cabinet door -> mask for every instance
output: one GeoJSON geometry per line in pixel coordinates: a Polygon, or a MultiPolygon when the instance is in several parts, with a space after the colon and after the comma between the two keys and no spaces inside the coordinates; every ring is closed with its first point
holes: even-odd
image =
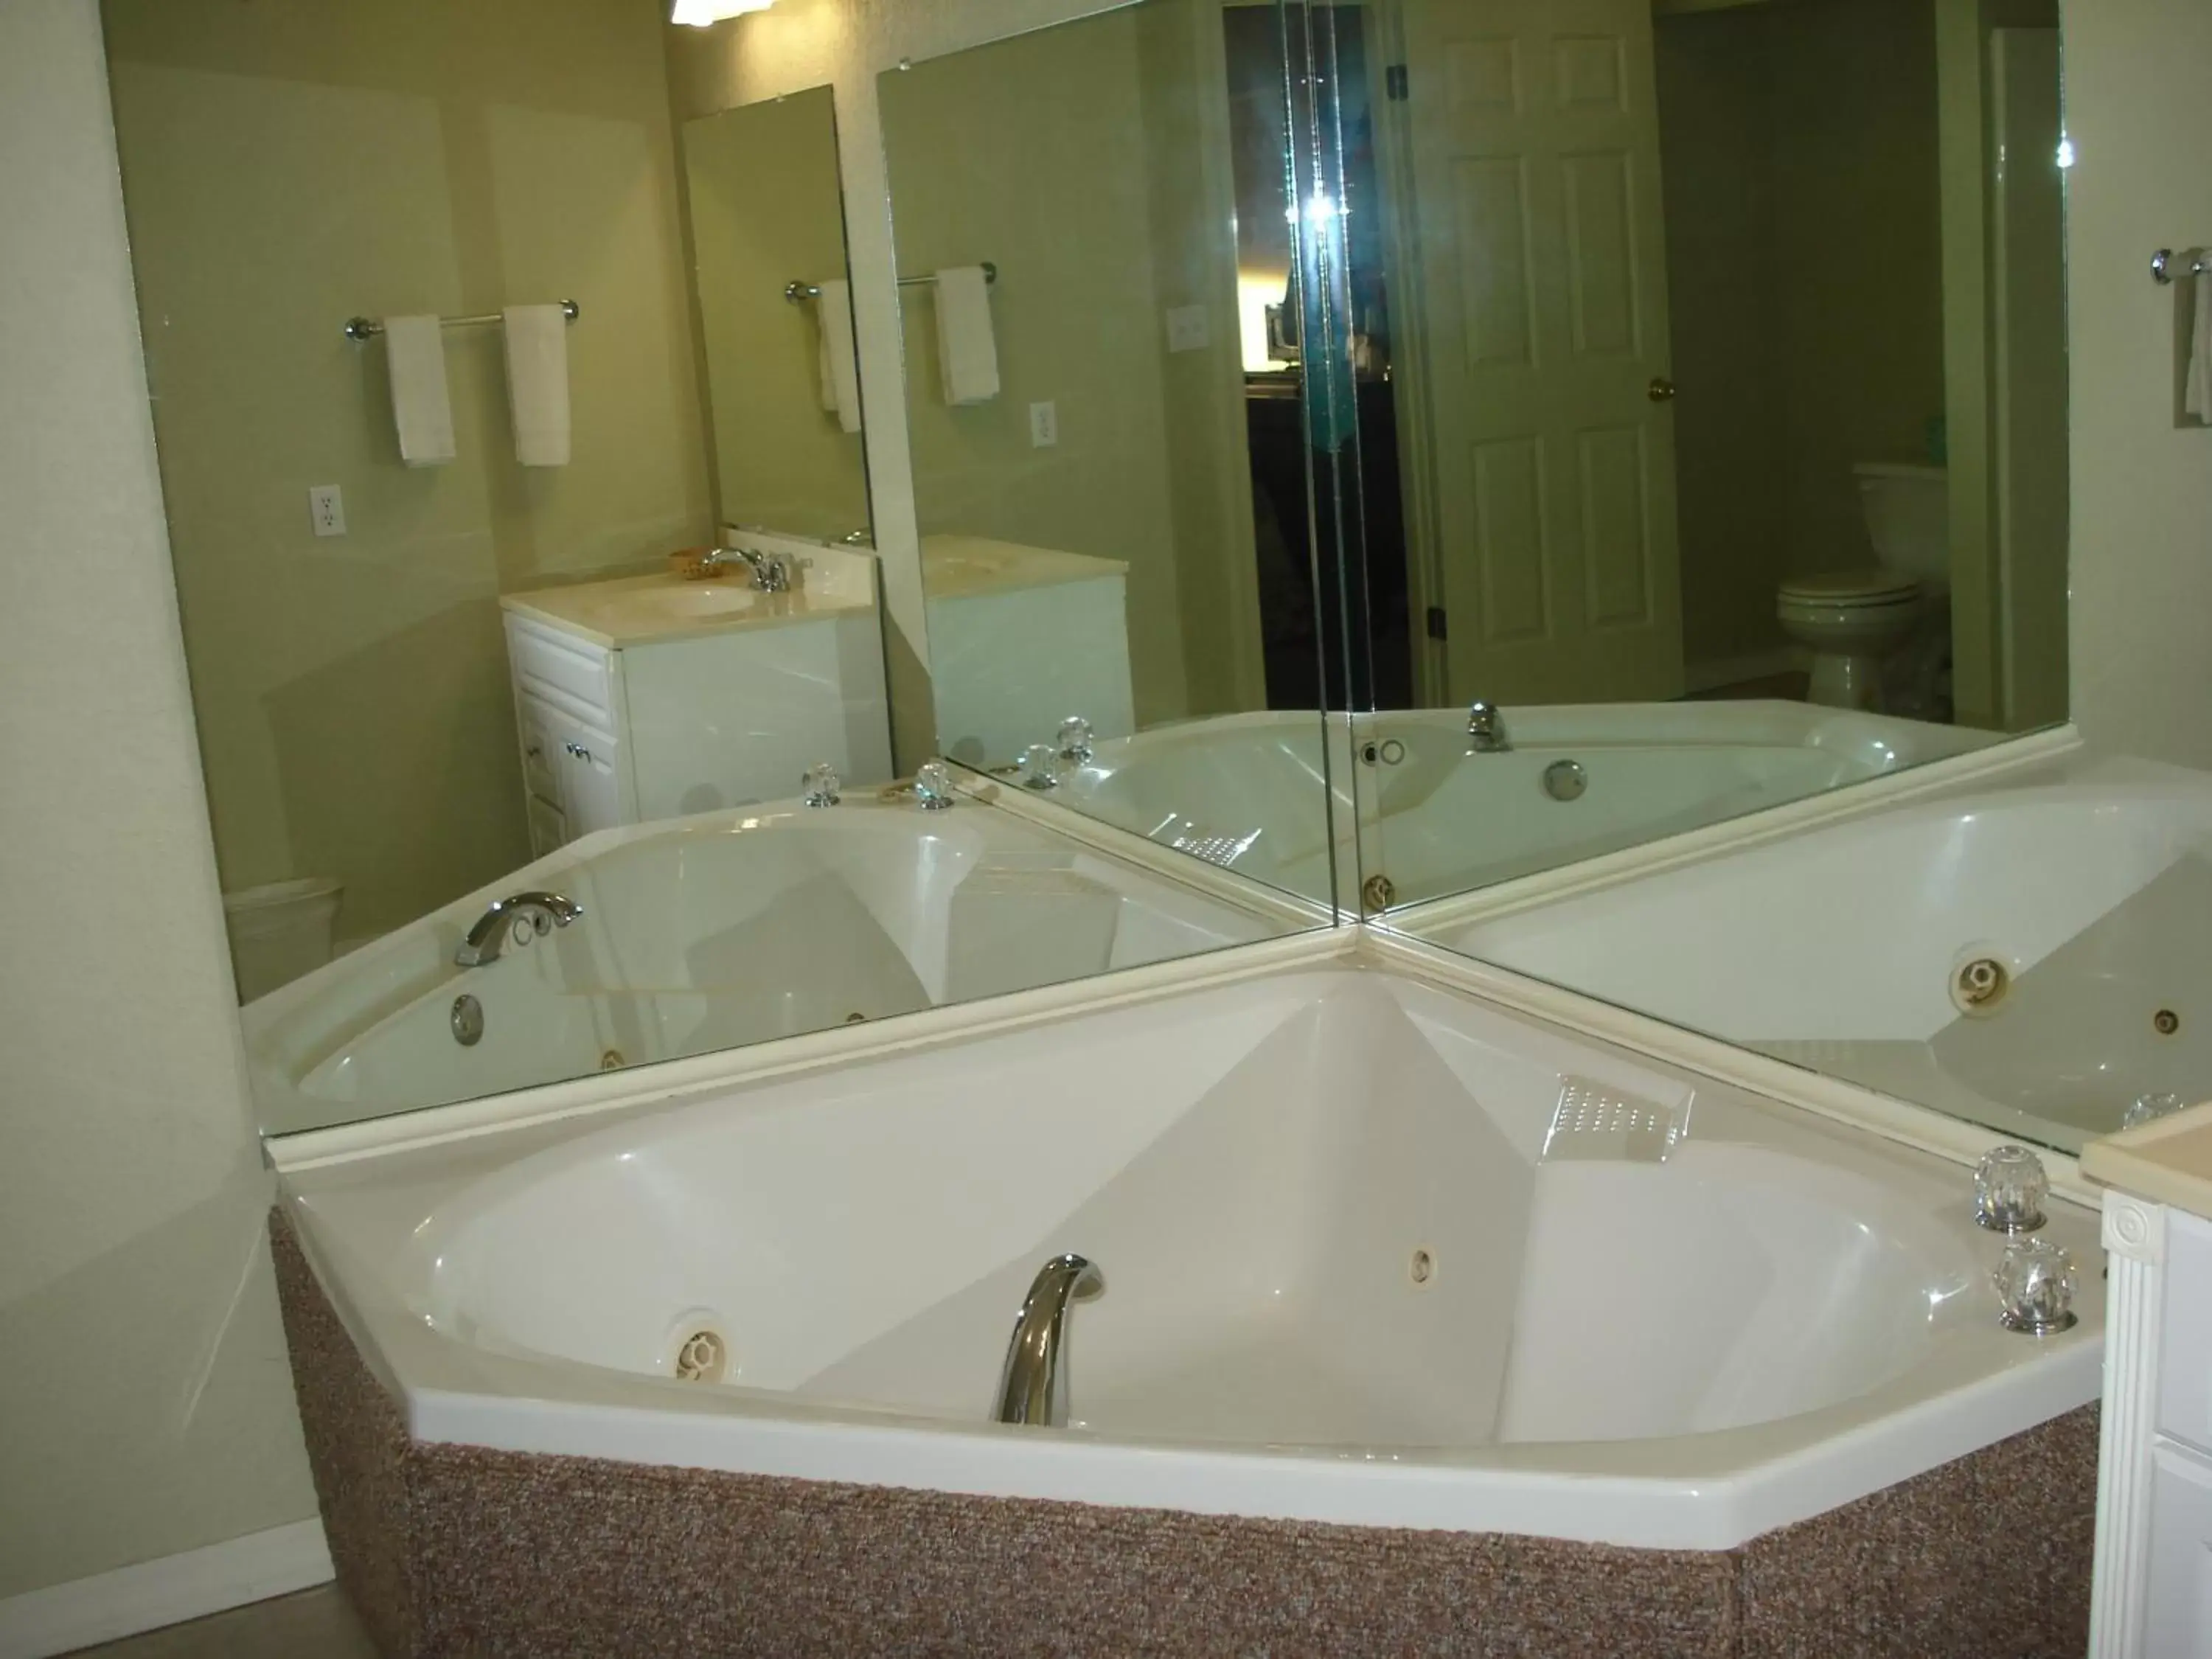
{"type": "Polygon", "coordinates": [[[2154,1447],[2149,1561],[2146,1583],[2145,1653],[2156,1656],[2212,1655],[2212,1464],[2181,1448],[2161,1442],[2154,1447]]]}
{"type": "Polygon", "coordinates": [[[572,838],[629,821],[624,814],[619,768],[621,758],[618,739],[526,691],[518,698],[518,719],[525,751],[525,771],[532,796],[557,809],[565,823],[565,838],[572,838]],[[533,768],[542,763],[550,774],[550,786],[539,784],[533,768]],[[542,749],[542,763],[532,759],[530,751],[534,744],[542,749]]]}
{"type": "Polygon", "coordinates": [[[526,812],[533,858],[543,857],[563,845],[570,838],[564,812],[533,793],[526,799],[526,812]]]}
{"type": "Polygon", "coordinates": [[[563,740],[561,763],[564,769],[562,793],[569,833],[575,837],[624,823],[613,740],[579,726],[576,736],[563,740]]]}
{"type": "Polygon", "coordinates": [[[557,817],[562,805],[560,748],[551,732],[545,705],[526,693],[517,698],[518,733],[521,750],[521,764],[528,804],[533,812],[539,805],[554,810],[557,817]]]}

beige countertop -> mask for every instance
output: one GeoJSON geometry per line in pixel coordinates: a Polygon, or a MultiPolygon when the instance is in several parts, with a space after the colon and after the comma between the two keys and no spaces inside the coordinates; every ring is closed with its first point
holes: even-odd
{"type": "Polygon", "coordinates": [[[933,600],[1127,576],[1127,562],[967,535],[940,534],[923,537],[921,545],[925,597],[933,600]]]}
{"type": "Polygon", "coordinates": [[[2104,1185],[2212,1219],[2212,1103],[2208,1103],[2090,1143],[2082,1151],[2080,1165],[2085,1176],[2104,1185]]]}
{"type": "Polygon", "coordinates": [[[691,581],[660,573],[527,591],[501,596],[503,610],[581,636],[607,649],[621,649],[722,633],[793,625],[873,609],[872,594],[852,580],[815,581],[819,572],[809,571],[799,590],[772,593],[755,590],[742,573],[691,581]]]}

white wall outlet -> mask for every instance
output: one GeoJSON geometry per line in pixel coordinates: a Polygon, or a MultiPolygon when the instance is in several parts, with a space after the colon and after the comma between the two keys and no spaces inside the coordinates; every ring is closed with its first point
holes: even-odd
{"type": "Polygon", "coordinates": [[[1205,349],[1210,345],[1210,330],[1206,308],[1201,304],[1170,308],[1165,314],[1168,349],[1170,353],[1205,349]]]}
{"type": "Polygon", "coordinates": [[[1030,431],[1032,447],[1042,448],[1056,446],[1058,439],[1056,404],[1050,401],[1031,403],[1029,406],[1030,431]]]}
{"type": "Polygon", "coordinates": [[[338,485],[310,486],[309,491],[312,522],[314,533],[318,538],[343,536],[346,532],[342,492],[338,485]]]}

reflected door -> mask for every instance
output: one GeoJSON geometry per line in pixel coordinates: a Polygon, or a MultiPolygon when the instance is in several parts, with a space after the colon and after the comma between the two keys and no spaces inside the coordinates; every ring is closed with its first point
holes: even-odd
{"type": "Polygon", "coordinates": [[[1407,105],[1420,241],[1419,253],[1434,523],[1427,577],[1443,607],[1450,698],[1512,702],[1667,700],[1684,690],[1662,214],[1650,0],[1410,0],[1405,9],[1407,105]]]}

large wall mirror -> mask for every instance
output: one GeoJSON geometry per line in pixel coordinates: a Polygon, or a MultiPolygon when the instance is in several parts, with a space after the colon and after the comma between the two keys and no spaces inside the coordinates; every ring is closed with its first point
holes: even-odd
{"type": "Polygon", "coordinates": [[[1361,548],[1372,608],[1361,854],[1368,908],[1474,956],[2021,1133],[2039,1106],[1984,1065],[1987,1042],[1952,979],[1984,968],[1963,935],[1923,961],[1898,955],[1929,895],[1894,891],[1832,830],[1732,852],[1721,825],[1975,750],[2066,718],[2068,507],[2059,21],[2054,0],[1401,0],[1320,9],[1307,76],[1334,89],[1322,315],[1340,379],[1389,380],[1338,453],[1369,498],[1402,505],[1402,532],[1370,511],[1361,548]],[[1692,830],[1717,845],[1658,874],[1629,861],[1560,870],[1692,830]]]}
{"type": "Polygon", "coordinates": [[[1395,910],[1883,775],[2064,719],[2066,705],[2066,394],[2057,15],[2053,0],[1399,0],[1319,8],[1304,75],[1328,94],[1321,178],[1307,216],[1327,277],[1328,356],[1359,417],[1332,436],[1362,495],[1371,678],[1358,696],[1394,758],[1370,769],[1361,840],[1372,908],[1395,910]]]}
{"type": "MultiPolygon", "coordinates": [[[[745,51],[735,27],[676,30],[651,0],[240,6],[229,0],[110,0],[105,10],[125,188],[185,646],[254,1087],[264,1128],[285,1133],[653,1063],[1125,969],[1329,920],[1232,878],[1177,880],[1178,859],[1132,838],[1133,860],[939,783],[893,781],[883,579],[870,531],[867,409],[900,398],[896,362],[870,362],[854,323],[866,299],[848,256],[837,101],[872,76],[839,64],[722,108],[672,95],[672,61],[685,50],[745,51]]],[[[1248,702],[1187,689],[1221,653],[1188,646],[1154,476],[1141,528],[1103,551],[1060,531],[1063,494],[1087,515],[1139,489],[1106,453],[1086,476],[1034,479],[1029,520],[953,507],[1024,489],[1004,471],[930,489],[974,545],[1031,544],[1129,563],[1133,704],[1034,699],[1006,732],[1090,709],[1102,728],[1248,702]]],[[[1016,319],[1054,277],[1045,247],[990,221],[938,234],[1003,263],[1016,319]]],[[[1018,126],[1037,155],[1075,156],[1100,137],[1093,120],[1027,87],[1018,126]]],[[[1004,369],[1021,400],[1044,352],[1086,332],[1085,303],[1007,337],[1004,369]]],[[[1069,379],[1063,457],[1086,453],[1102,415],[1069,379]]],[[[1025,648],[1019,619],[969,659],[1025,648]]],[[[1327,801],[1308,794],[1308,842],[1326,845],[1327,801]]],[[[933,459],[968,439],[927,432],[918,447],[933,459]]]]}
{"type": "Polygon", "coordinates": [[[1329,900],[1334,873],[1320,704],[1326,646],[1317,625],[1308,475],[1296,379],[1267,346],[1289,301],[1284,8],[1194,0],[1144,2],[882,71],[878,86],[890,190],[921,567],[939,742],[947,756],[1049,801],[1318,902],[1329,900]]]}
{"type": "Polygon", "coordinates": [[[860,387],[853,327],[833,93],[819,88],[717,112],[683,122],[681,141],[693,258],[694,296],[708,401],[718,500],[724,523],[859,545],[870,540],[860,387]]]}

